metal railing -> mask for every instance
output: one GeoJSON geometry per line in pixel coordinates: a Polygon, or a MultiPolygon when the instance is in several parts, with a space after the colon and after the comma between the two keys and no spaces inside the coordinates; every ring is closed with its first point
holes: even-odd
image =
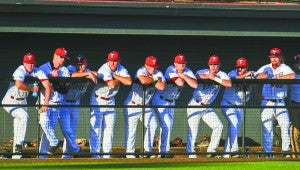
{"type": "MultiPolygon", "coordinates": [[[[261,100],[261,90],[262,84],[299,84],[300,80],[280,80],[270,79],[266,80],[248,79],[242,80],[232,80],[234,84],[238,84],[246,86],[253,85],[253,90],[249,101],[244,100],[243,106],[230,106],[244,109],[244,115],[243,124],[240,136],[242,140],[240,145],[241,149],[239,153],[245,157],[252,155],[268,154],[261,151],[248,149],[252,147],[247,140],[251,139],[261,146],[261,141],[262,139],[260,129],[261,124],[260,119],[260,109],[263,108],[260,104],[261,100]]],[[[187,106],[187,102],[191,99],[193,90],[192,88],[186,87],[177,101],[175,106],[149,106],[152,107],[171,107],[176,109],[175,111],[174,126],[171,138],[181,137],[184,143],[187,131],[186,108],[190,108],[209,107],[214,108],[224,125],[227,124],[226,120],[220,112],[220,109],[227,106],[221,106],[220,103],[223,94],[224,88],[222,87],[215,101],[209,106],[187,106]]],[[[123,104],[131,87],[121,86],[119,92],[116,97],[116,104],[114,107],[117,111],[117,118],[115,130],[114,147],[122,149],[113,152],[111,155],[117,157],[127,155],[122,148],[124,148],[124,119],[122,114],[124,107],[141,108],[145,111],[145,105],[137,106],[128,106],[123,104]]],[[[25,106],[29,108],[30,115],[35,121],[30,121],[27,131],[26,141],[25,145],[29,145],[30,141],[34,140],[37,142],[34,149],[30,148],[36,151],[23,153],[31,156],[38,156],[38,142],[40,138],[41,132],[39,124],[38,113],[37,108],[41,107],[41,105],[37,104],[36,99],[29,97],[28,102],[25,106]]],[[[86,93],[82,98],[80,106],[81,110],[78,131],[78,138],[85,138],[88,142],[89,134],[89,107],[99,107],[98,105],[90,105],[89,102],[90,93],[93,86],[90,86],[86,93]]],[[[13,138],[12,128],[13,125],[11,116],[3,110],[0,110],[1,114],[0,123],[1,124],[0,141],[2,140],[1,150],[5,150],[4,145],[5,140],[13,138]]],[[[144,127],[142,122],[138,127],[136,146],[141,153],[144,154],[143,145],[144,127]]],[[[75,83],[78,82],[85,82],[90,80],[83,78],[55,78],[50,81],[69,82],[75,83]]],[[[179,147],[176,147],[170,150],[176,155],[187,155],[186,150],[179,147]]],[[[2,89],[6,89],[9,81],[11,81],[5,78],[0,80],[0,85],[2,89]]],[[[283,107],[288,109],[295,108],[299,108],[296,106],[290,106],[288,101],[285,106],[278,106],[270,107],[266,106],[265,108],[281,108],[283,107]]],[[[210,129],[204,125],[201,125],[199,129],[204,134],[210,134],[210,129]]],[[[201,148],[194,154],[202,155],[210,154],[201,148]]],[[[72,105],[49,105],[49,107],[79,107],[72,105]]],[[[61,141],[63,137],[59,129],[55,129],[61,141]]],[[[222,134],[222,139],[226,138],[226,126],[224,126],[224,130],[222,134]]],[[[204,81],[199,79],[199,83],[215,83],[208,80],[204,81]]],[[[89,156],[88,146],[87,144],[85,151],[84,156],[89,156]]],[[[11,150],[6,149],[5,155],[11,156],[11,150]]],[[[8,106],[20,106],[18,105],[5,105],[1,104],[1,107],[8,106]]],[[[219,149],[218,154],[227,154],[220,150],[219,149]]],[[[281,154],[281,151],[276,151],[272,154],[281,154]]],[[[102,105],[101,107],[113,107],[108,105],[102,105]]],[[[277,140],[280,140],[280,135],[277,134],[277,140]]],[[[160,155],[156,150],[153,154],[160,155]]],[[[5,94],[1,94],[1,101],[4,95],[5,94]]],[[[280,142],[275,145],[280,146],[280,142]]],[[[159,131],[155,134],[159,135],[159,131]]],[[[292,154],[300,154],[298,153],[291,153],[292,154]]],[[[288,100],[289,95],[286,99],[288,100]]]]}

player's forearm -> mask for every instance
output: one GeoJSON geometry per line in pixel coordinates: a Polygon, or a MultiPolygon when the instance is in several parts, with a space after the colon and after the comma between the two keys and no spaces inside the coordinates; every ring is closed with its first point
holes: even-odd
{"type": "Polygon", "coordinates": [[[51,92],[51,86],[49,80],[44,80],[46,81],[42,81],[42,83],[45,89],[45,93],[44,96],[45,94],[44,105],[48,105],[50,100],[51,92]]]}
{"type": "Polygon", "coordinates": [[[290,73],[292,74],[282,75],[284,76],[278,76],[277,79],[295,79],[296,78],[294,73],[290,73]]]}
{"type": "Polygon", "coordinates": [[[132,84],[132,80],[131,77],[125,77],[117,75],[113,75],[113,77],[121,82],[122,84],[127,85],[131,85],[132,84]]]}
{"type": "Polygon", "coordinates": [[[119,87],[120,81],[117,79],[113,80],[111,80],[107,82],[108,87],[112,89],[117,87],[118,85],[119,87]]]}
{"type": "Polygon", "coordinates": [[[160,90],[164,90],[166,85],[166,83],[161,81],[157,81],[155,85],[156,89],[160,90]]]}
{"type": "Polygon", "coordinates": [[[197,80],[189,77],[188,76],[185,80],[185,81],[189,86],[193,88],[197,88],[198,85],[197,80]]]}
{"type": "Polygon", "coordinates": [[[220,84],[226,87],[232,87],[232,83],[231,80],[221,79],[222,81],[220,84]]]}
{"type": "Polygon", "coordinates": [[[17,80],[15,82],[15,86],[19,89],[25,91],[32,91],[33,89],[33,87],[29,86],[27,86],[24,82],[17,80]]]}
{"type": "Polygon", "coordinates": [[[139,76],[138,78],[140,82],[142,85],[146,85],[150,84],[154,82],[154,79],[152,77],[144,76],[139,76]]]}
{"type": "Polygon", "coordinates": [[[72,77],[85,77],[89,76],[89,73],[87,72],[73,72],[71,76],[72,77]]]}
{"type": "Polygon", "coordinates": [[[259,73],[257,77],[255,78],[258,79],[268,79],[268,75],[265,73],[259,73]]]}

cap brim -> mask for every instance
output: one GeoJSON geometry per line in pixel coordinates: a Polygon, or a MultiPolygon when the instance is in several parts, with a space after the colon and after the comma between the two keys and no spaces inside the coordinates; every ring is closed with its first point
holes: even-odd
{"type": "Polygon", "coordinates": [[[248,67],[246,66],[236,65],[236,67],[248,67]]]}
{"type": "Polygon", "coordinates": [[[272,58],[280,58],[281,56],[281,54],[270,54],[269,57],[272,58]]]}

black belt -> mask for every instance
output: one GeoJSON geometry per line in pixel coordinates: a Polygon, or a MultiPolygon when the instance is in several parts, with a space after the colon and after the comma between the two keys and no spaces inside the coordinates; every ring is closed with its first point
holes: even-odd
{"type": "Polygon", "coordinates": [[[25,99],[26,98],[16,98],[13,96],[11,96],[11,99],[17,100],[21,101],[25,99]]]}
{"type": "Polygon", "coordinates": [[[138,104],[134,101],[132,99],[131,103],[134,104],[135,104],[139,106],[141,104],[138,104]]]}
{"type": "Polygon", "coordinates": [[[270,102],[283,102],[283,99],[263,99],[270,102]]]}
{"type": "Polygon", "coordinates": [[[289,100],[292,102],[298,104],[300,104],[300,102],[295,102],[297,101],[289,100]]]}
{"type": "Polygon", "coordinates": [[[168,99],[166,99],[161,96],[160,95],[160,99],[164,100],[168,102],[172,102],[170,103],[174,102],[174,100],[168,99]]]}
{"type": "Polygon", "coordinates": [[[66,100],[66,102],[72,103],[76,102],[76,100],[66,100]]]}
{"type": "Polygon", "coordinates": [[[110,100],[112,98],[101,97],[103,96],[99,97],[99,95],[95,94],[95,97],[98,98],[98,97],[103,100],[110,100]]]}
{"type": "Polygon", "coordinates": [[[209,106],[209,105],[204,103],[199,100],[195,100],[198,104],[199,102],[201,106],[209,106]]]}

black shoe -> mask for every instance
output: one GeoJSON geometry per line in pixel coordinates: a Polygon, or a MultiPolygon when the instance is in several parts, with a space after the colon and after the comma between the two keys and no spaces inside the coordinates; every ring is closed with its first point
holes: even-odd
{"type": "Polygon", "coordinates": [[[21,154],[22,152],[22,147],[23,149],[22,145],[17,144],[15,145],[15,149],[14,153],[17,154],[21,154]]]}
{"type": "Polygon", "coordinates": [[[271,154],[273,153],[269,153],[265,155],[265,158],[275,158],[275,155],[271,154]]]}
{"type": "Polygon", "coordinates": [[[79,145],[79,151],[74,154],[73,157],[76,158],[80,158],[81,157],[83,152],[82,153],[82,149],[79,145]]]}
{"type": "Polygon", "coordinates": [[[241,156],[237,153],[233,153],[235,154],[231,154],[231,158],[239,158],[241,156]]]}
{"type": "Polygon", "coordinates": [[[153,156],[151,152],[144,151],[146,152],[140,154],[139,157],[142,158],[155,158],[156,157],[154,154],[153,156]]]}
{"type": "Polygon", "coordinates": [[[173,158],[174,156],[174,154],[170,153],[162,153],[161,156],[161,158],[173,158]]]}
{"type": "Polygon", "coordinates": [[[58,148],[58,144],[57,146],[51,146],[47,153],[50,155],[55,155],[58,148]]]}
{"type": "Polygon", "coordinates": [[[208,153],[207,158],[221,158],[221,155],[219,155],[215,153],[211,154],[209,154],[208,153]]]}
{"type": "Polygon", "coordinates": [[[290,158],[291,156],[289,152],[287,151],[282,151],[282,156],[286,158],[290,158]]]}

